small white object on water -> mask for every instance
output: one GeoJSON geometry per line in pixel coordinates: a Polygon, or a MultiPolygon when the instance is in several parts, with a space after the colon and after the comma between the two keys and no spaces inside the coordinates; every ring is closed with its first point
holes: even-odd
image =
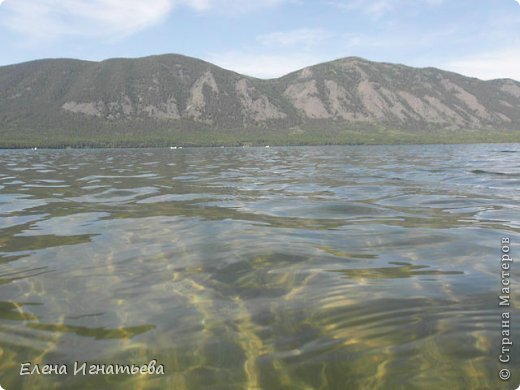
{"type": "Polygon", "coordinates": [[[266,145],[265,148],[270,148],[270,145],[266,145]]]}
{"type": "Polygon", "coordinates": [[[172,150],[176,150],[177,148],[177,146],[170,146],[171,151],[172,150]]]}

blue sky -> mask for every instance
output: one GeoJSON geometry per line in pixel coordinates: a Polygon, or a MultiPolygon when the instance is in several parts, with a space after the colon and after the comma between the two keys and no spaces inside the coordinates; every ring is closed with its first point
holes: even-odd
{"type": "Polygon", "coordinates": [[[420,67],[433,66],[484,79],[507,77],[520,80],[520,0],[238,0],[0,0],[0,66],[41,58],[60,57],[100,60],[113,57],[138,57],[155,54],[178,53],[207,60],[228,69],[262,78],[276,77],[306,66],[342,57],[359,56],[372,60],[399,63],[420,67]]]}

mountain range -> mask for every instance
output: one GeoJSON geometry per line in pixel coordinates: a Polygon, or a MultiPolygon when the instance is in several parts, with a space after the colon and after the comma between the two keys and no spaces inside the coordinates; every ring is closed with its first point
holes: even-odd
{"type": "Polygon", "coordinates": [[[179,144],[207,145],[274,142],[287,144],[316,143],[373,143],[465,140],[474,136],[475,142],[487,136],[499,141],[520,140],[520,82],[509,79],[485,81],[434,68],[415,68],[404,65],[374,62],[356,57],[344,58],[308,67],[275,79],[258,79],[227,70],[202,60],[174,54],[167,54],[134,59],[115,58],[97,62],[68,59],[45,59],[0,67],[0,147],[33,146],[135,146],[179,144]]]}

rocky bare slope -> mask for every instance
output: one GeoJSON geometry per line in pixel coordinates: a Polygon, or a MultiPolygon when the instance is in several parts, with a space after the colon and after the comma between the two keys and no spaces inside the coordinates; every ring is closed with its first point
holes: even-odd
{"type": "Polygon", "coordinates": [[[400,127],[413,128],[437,127],[460,128],[520,128],[520,83],[512,80],[483,81],[432,68],[418,69],[401,65],[371,62],[358,58],[347,58],[303,69],[277,80],[280,92],[288,98],[303,118],[329,118],[348,121],[363,121],[387,123],[400,127]]]}

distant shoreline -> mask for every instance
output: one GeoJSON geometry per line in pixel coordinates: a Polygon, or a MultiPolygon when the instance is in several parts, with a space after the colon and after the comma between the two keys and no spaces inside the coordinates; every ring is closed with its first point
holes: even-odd
{"type": "MultiPolygon", "coordinates": [[[[267,145],[271,148],[296,147],[317,147],[352,146],[418,146],[441,145],[468,145],[491,144],[519,144],[520,141],[502,141],[498,142],[479,142],[457,143],[409,143],[375,144],[312,144],[290,145],[267,145]]],[[[160,149],[169,150],[169,147],[161,146],[90,146],[74,147],[70,146],[64,147],[53,146],[45,147],[38,147],[35,149],[28,147],[4,147],[0,146],[0,151],[18,150],[21,151],[25,150],[37,152],[43,150],[88,150],[133,149],[160,149]]],[[[246,146],[230,145],[213,146],[203,145],[189,145],[177,150],[172,150],[172,152],[181,152],[185,149],[198,149],[209,148],[213,149],[226,148],[240,148],[244,149],[253,148],[265,148],[265,146],[259,145],[246,146]]]]}
{"type": "Polygon", "coordinates": [[[434,144],[516,143],[520,141],[520,130],[444,129],[422,129],[412,130],[387,127],[361,128],[316,127],[307,128],[277,129],[227,129],[213,130],[192,128],[162,129],[152,134],[144,129],[127,131],[123,128],[96,134],[82,134],[73,129],[54,132],[43,130],[29,134],[22,132],[0,130],[0,149],[12,149],[45,148],[58,149],[73,148],[77,149],[88,148],[117,148],[186,147],[260,146],[353,145],[434,144]]]}

